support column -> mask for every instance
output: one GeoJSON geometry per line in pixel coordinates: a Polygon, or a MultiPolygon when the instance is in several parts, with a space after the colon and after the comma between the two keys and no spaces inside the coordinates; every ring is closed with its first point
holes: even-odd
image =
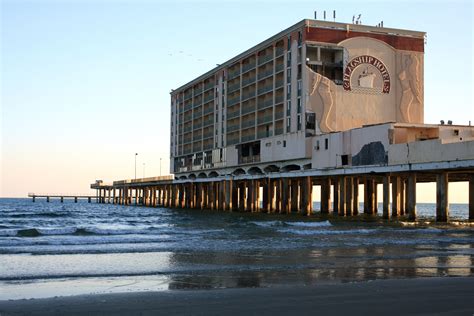
{"type": "Polygon", "coordinates": [[[275,212],[280,213],[282,213],[282,208],[283,210],[282,203],[282,180],[283,179],[279,178],[275,180],[275,212]]]}
{"type": "Polygon", "coordinates": [[[266,179],[265,179],[261,182],[263,187],[262,200],[262,211],[267,213],[271,212],[269,211],[270,199],[269,193],[270,183],[270,179],[268,178],[266,179]]]}
{"type": "Polygon", "coordinates": [[[291,207],[290,211],[291,213],[298,212],[299,206],[298,208],[299,195],[300,179],[298,178],[293,178],[291,181],[291,207]]]}
{"type": "Polygon", "coordinates": [[[405,215],[406,213],[406,181],[401,176],[400,179],[400,195],[399,193],[400,199],[400,215],[405,215]]]}
{"type": "Polygon", "coordinates": [[[227,211],[231,211],[232,209],[232,180],[224,181],[225,195],[225,210],[227,211]]]}
{"type": "Polygon", "coordinates": [[[394,176],[392,181],[392,216],[395,217],[399,217],[401,213],[400,210],[400,177],[398,176],[394,176]]]}
{"type": "Polygon", "coordinates": [[[231,181],[230,179],[231,195],[231,199],[230,210],[232,211],[236,211],[238,208],[239,199],[238,192],[238,186],[236,181],[232,179],[231,181]]]}
{"type": "Polygon", "coordinates": [[[339,180],[337,177],[333,179],[333,214],[339,214],[339,189],[340,191],[339,184],[339,180]]]}
{"type": "Polygon", "coordinates": [[[240,181],[238,186],[239,188],[239,196],[238,205],[239,211],[243,212],[245,211],[246,193],[246,188],[245,181],[240,181]]]}
{"type": "Polygon", "coordinates": [[[406,191],[407,189],[407,204],[406,211],[408,215],[408,218],[412,220],[416,219],[417,214],[416,213],[416,175],[415,173],[411,173],[408,178],[407,186],[406,191]]]}
{"type": "Polygon", "coordinates": [[[290,209],[289,204],[289,193],[288,178],[282,178],[281,198],[282,209],[281,212],[284,213],[289,213],[290,209]]]}
{"type": "Polygon", "coordinates": [[[352,216],[353,212],[353,177],[347,177],[346,180],[346,213],[345,211],[346,216],[352,216]]]}
{"type": "Polygon", "coordinates": [[[359,213],[359,179],[358,177],[354,177],[353,180],[353,199],[352,214],[353,216],[357,216],[359,213]]]}
{"type": "Polygon", "coordinates": [[[321,213],[324,214],[328,214],[331,208],[331,197],[330,193],[331,187],[331,179],[329,178],[325,178],[322,180],[321,189],[321,213]]]}
{"type": "Polygon", "coordinates": [[[344,176],[340,177],[339,178],[339,204],[338,215],[341,216],[345,216],[346,214],[346,179],[348,179],[344,176]]]}
{"type": "Polygon", "coordinates": [[[60,202],[63,203],[64,201],[64,197],[61,196],[60,198],[60,202]]]}
{"type": "Polygon", "coordinates": [[[437,198],[436,209],[436,221],[441,222],[447,222],[449,215],[449,208],[448,189],[449,183],[448,176],[448,172],[442,172],[437,175],[437,179],[436,194],[437,198]]]}
{"type": "Polygon", "coordinates": [[[470,220],[474,220],[474,176],[472,173],[469,177],[469,218],[470,220]]]}
{"type": "Polygon", "coordinates": [[[389,219],[391,214],[390,211],[390,176],[386,174],[383,178],[383,218],[388,219],[389,219]]]}
{"type": "Polygon", "coordinates": [[[364,204],[364,213],[372,215],[376,214],[375,203],[376,205],[376,184],[374,179],[366,179],[364,187],[364,193],[365,197],[364,204]]]}
{"type": "Polygon", "coordinates": [[[303,210],[304,213],[308,216],[312,215],[313,207],[312,192],[313,194],[313,183],[311,177],[308,176],[303,179],[302,191],[301,193],[302,197],[301,202],[301,206],[303,210]]]}

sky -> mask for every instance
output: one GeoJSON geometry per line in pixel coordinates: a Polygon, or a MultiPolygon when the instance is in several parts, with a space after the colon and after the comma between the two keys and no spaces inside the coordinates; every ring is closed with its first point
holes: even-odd
{"type": "MultiPolygon", "coordinates": [[[[315,9],[322,18],[322,10],[337,12],[336,21],[351,23],[353,15],[362,14],[362,24],[375,25],[383,20],[386,27],[416,30],[428,32],[425,50],[425,123],[451,120],[456,124],[474,123],[473,86],[473,6],[472,1],[271,1],[197,1],[29,0],[1,0],[0,101],[1,197],[25,197],[28,192],[43,193],[89,193],[89,185],[97,179],[108,181],[133,178],[135,173],[135,153],[137,153],[137,178],[169,174],[170,90],[182,85],[304,18],[313,18],[315,9]]],[[[454,201],[467,202],[466,185],[452,186],[454,201]]],[[[435,194],[433,186],[418,193],[419,201],[432,200],[435,194]]]]}

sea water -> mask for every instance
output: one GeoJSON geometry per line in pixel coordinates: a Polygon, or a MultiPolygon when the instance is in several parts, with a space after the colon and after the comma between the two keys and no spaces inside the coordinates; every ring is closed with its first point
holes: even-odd
{"type": "MultiPolygon", "coordinates": [[[[360,216],[356,219],[341,219],[336,216],[320,216],[282,215],[158,208],[66,201],[53,200],[49,203],[40,199],[34,203],[29,199],[0,199],[0,299],[12,299],[95,293],[134,291],[283,286],[290,284],[314,284],[326,282],[349,282],[375,279],[444,276],[474,276],[474,228],[467,223],[441,225],[425,224],[433,219],[435,204],[418,204],[418,214],[424,224],[418,225],[402,221],[384,221],[377,217],[370,219],[360,216]]],[[[451,204],[451,217],[457,221],[467,218],[467,205],[451,204]]]]}

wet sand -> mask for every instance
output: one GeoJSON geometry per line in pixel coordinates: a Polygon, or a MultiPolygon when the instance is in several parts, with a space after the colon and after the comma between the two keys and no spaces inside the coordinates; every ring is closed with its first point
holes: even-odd
{"type": "Polygon", "coordinates": [[[399,280],[381,280],[365,282],[301,286],[283,286],[268,288],[249,288],[152,292],[106,294],[9,301],[0,301],[0,315],[84,315],[103,314],[126,315],[208,315],[269,314],[273,315],[286,314],[313,315],[317,313],[323,314],[358,315],[376,314],[391,315],[422,314],[474,315],[474,278],[446,278],[423,278],[399,280]]]}

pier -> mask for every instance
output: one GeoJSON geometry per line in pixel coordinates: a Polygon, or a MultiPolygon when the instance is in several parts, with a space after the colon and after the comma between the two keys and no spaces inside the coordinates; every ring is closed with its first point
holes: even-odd
{"type": "Polygon", "coordinates": [[[97,202],[98,200],[98,196],[92,196],[76,194],[44,194],[28,193],[28,197],[31,197],[33,202],[35,202],[37,198],[45,198],[48,203],[52,199],[59,199],[61,203],[63,203],[65,199],[73,199],[75,203],[77,203],[79,199],[87,199],[90,204],[92,200],[92,199],[96,199],[97,202]]]}
{"type": "Polygon", "coordinates": [[[400,165],[336,168],[325,170],[303,170],[250,175],[237,175],[231,174],[218,177],[175,180],[172,176],[116,181],[111,184],[105,184],[101,181],[91,184],[91,188],[97,190],[98,202],[125,205],[138,205],[142,206],[199,209],[287,214],[296,213],[310,216],[314,214],[312,194],[318,185],[321,193],[320,205],[322,214],[334,214],[342,217],[364,215],[380,215],[386,219],[404,217],[414,221],[417,217],[416,204],[416,183],[436,182],[436,221],[445,222],[449,220],[449,202],[448,189],[450,183],[464,181],[469,183],[469,219],[474,221],[474,160],[464,160],[433,163],[405,164],[400,165]],[[377,193],[379,183],[383,191],[382,209],[378,208],[377,193]],[[363,209],[359,209],[359,197],[362,193],[364,197],[363,209]]]}

